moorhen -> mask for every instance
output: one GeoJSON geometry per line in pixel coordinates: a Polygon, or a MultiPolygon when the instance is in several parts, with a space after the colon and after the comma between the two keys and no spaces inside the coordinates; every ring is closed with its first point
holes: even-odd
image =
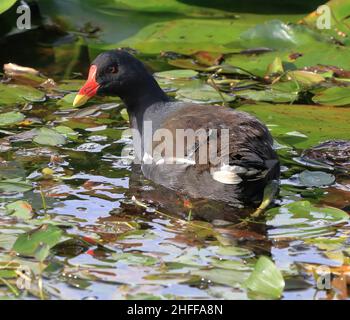
{"type": "Polygon", "coordinates": [[[133,133],[133,141],[137,159],[141,159],[141,169],[146,178],[171,189],[194,198],[201,198],[222,201],[241,207],[246,204],[253,205],[261,201],[265,187],[270,181],[278,179],[280,171],[278,158],[273,148],[273,140],[266,126],[254,117],[244,112],[236,111],[228,107],[173,101],[165,94],[143,63],[124,50],[116,49],[101,54],[93,61],[89,71],[88,80],[80,90],[73,103],[75,107],[83,105],[94,95],[102,95],[119,96],[126,105],[133,133]]]}

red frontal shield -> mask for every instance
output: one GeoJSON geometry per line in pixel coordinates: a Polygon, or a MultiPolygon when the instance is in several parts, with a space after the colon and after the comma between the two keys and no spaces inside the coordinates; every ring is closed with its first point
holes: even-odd
{"type": "Polygon", "coordinates": [[[78,107],[83,105],[91,98],[96,95],[97,92],[100,86],[97,82],[96,80],[96,76],[97,68],[95,65],[91,65],[89,72],[88,78],[86,82],[82,88],[80,90],[74,100],[73,105],[74,107],[78,107]]]}

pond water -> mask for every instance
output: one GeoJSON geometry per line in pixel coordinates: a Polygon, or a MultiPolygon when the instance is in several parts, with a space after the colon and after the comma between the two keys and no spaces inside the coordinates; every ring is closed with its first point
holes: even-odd
{"type": "MultiPolygon", "coordinates": [[[[348,214],[350,210],[350,181],[346,149],[343,154],[336,148],[340,164],[302,157],[304,150],[330,139],[346,139],[349,135],[349,108],[315,105],[305,91],[296,99],[290,87],[278,91],[289,95],[282,97],[275,93],[272,99],[258,99],[250,90],[264,85],[258,73],[269,64],[251,59],[250,68],[256,68],[258,77],[251,75],[246,55],[229,54],[229,47],[245,50],[242,44],[222,42],[225,47],[225,63],[231,59],[241,69],[220,74],[214,79],[232,107],[252,113],[266,123],[275,139],[282,166],[280,193],[266,214],[257,219],[250,216],[254,209],[235,209],[225,204],[204,200],[195,200],[160,187],[145,179],[130,158],[122,155],[123,148],[132,146],[124,105],[116,98],[97,98],[82,109],[72,109],[71,103],[87,72],[91,57],[116,43],[121,43],[149,24],[180,19],[170,14],[153,15],[119,10],[107,12],[108,7],[83,6],[79,1],[48,1],[40,7],[44,17],[50,16],[51,22],[37,17],[38,28],[25,32],[3,35],[4,50],[0,54],[1,64],[11,62],[38,69],[46,76],[13,76],[11,82],[0,87],[0,115],[16,111],[18,119],[7,123],[0,117],[0,299],[21,299],[267,299],[276,297],[247,290],[245,282],[250,276],[259,257],[268,256],[283,275],[285,283],[281,299],[347,299],[350,248],[348,214]],[[49,247],[34,241],[30,234],[40,227],[52,243],[49,247]],[[323,269],[332,273],[329,290],[322,290],[318,282],[323,269]],[[13,84],[28,86],[26,92],[8,92],[13,84]],[[54,78],[55,84],[34,89],[48,78],[54,78]],[[80,29],[69,24],[80,15],[80,29]],[[28,246],[18,242],[21,234],[27,236],[28,246]],[[10,205],[21,200],[26,202],[11,209],[10,205]],[[28,277],[19,277],[17,271],[23,269],[28,277]],[[29,285],[26,291],[18,285],[18,281],[29,285]],[[60,234],[57,241],[53,240],[55,232],[60,234]],[[228,85],[230,81],[236,83],[233,89],[228,85]]],[[[201,102],[222,103],[221,97],[215,90],[207,89],[208,67],[193,62],[193,57],[200,61],[202,55],[189,55],[190,47],[177,50],[179,45],[166,44],[163,51],[178,51],[160,55],[154,53],[162,44],[150,44],[145,52],[140,52],[141,41],[129,40],[140,51],[136,54],[157,74],[157,81],[170,95],[179,99],[201,102]],[[162,70],[194,69],[196,74],[169,75],[162,70]]],[[[238,34],[255,25],[278,17],[282,20],[296,22],[317,6],[315,1],[310,7],[301,5],[289,10],[269,14],[236,9],[238,34]]],[[[209,63],[222,58],[220,53],[213,53],[209,63]]],[[[264,93],[274,89],[264,87],[264,93]]]]}

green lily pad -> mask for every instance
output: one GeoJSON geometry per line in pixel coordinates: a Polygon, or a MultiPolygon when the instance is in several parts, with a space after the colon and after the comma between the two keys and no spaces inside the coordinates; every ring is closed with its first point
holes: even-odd
{"type": "Polygon", "coordinates": [[[15,124],[24,120],[25,118],[25,117],[22,113],[13,111],[11,112],[9,112],[0,114],[0,127],[6,126],[10,125],[15,124]]]}
{"type": "Polygon", "coordinates": [[[0,278],[5,279],[10,279],[17,278],[18,276],[16,272],[16,270],[0,269],[0,278]]]}
{"type": "Polygon", "coordinates": [[[78,137],[78,133],[74,131],[74,130],[69,127],[65,126],[58,126],[54,128],[54,130],[63,135],[67,138],[71,140],[76,140],[78,137]]]}
{"type": "Polygon", "coordinates": [[[82,87],[85,82],[85,80],[65,80],[61,82],[56,89],[58,91],[69,92],[74,91],[78,91],[82,87]]]}
{"type": "MultiPolygon", "coordinates": [[[[331,27],[328,29],[322,29],[321,31],[334,37],[335,38],[348,44],[348,39],[344,38],[339,35],[339,31],[346,33],[348,32],[348,20],[350,13],[350,5],[348,0],[331,0],[324,4],[331,10],[332,17],[331,21],[331,27]]],[[[316,10],[304,17],[303,22],[313,28],[317,28],[317,21],[320,17],[316,10]]]]}
{"type": "MultiPolygon", "coordinates": [[[[3,233],[3,229],[2,232],[0,235],[0,248],[7,250],[5,251],[10,251],[17,238],[16,234],[12,233],[12,232],[8,234],[9,233],[3,233]]],[[[1,267],[0,265],[0,269],[1,271],[1,267]]]]}
{"type": "Polygon", "coordinates": [[[300,70],[306,67],[321,65],[331,65],[348,70],[350,69],[350,61],[346,58],[350,53],[350,48],[329,43],[316,41],[311,43],[300,46],[296,46],[279,52],[269,52],[256,55],[236,54],[230,55],[225,58],[225,63],[233,66],[237,66],[254,74],[261,77],[265,76],[268,65],[278,56],[281,60],[285,71],[293,71],[297,69],[300,70]],[[295,54],[297,54],[298,58],[294,58],[295,54]]]}
{"type": "MultiPolygon", "coordinates": [[[[141,0],[130,1],[128,0],[90,0],[84,3],[86,3],[96,11],[100,13],[103,13],[108,16],[118,16],[119,11],[135,12],[143,14],[171,14],[171,15],[175,14],[198,17],[206,16],[211,17],[235,17],[233,13],[227,11],[227,2],[225,6],[219,5],[214,5],[206,7],[179,2],[175,0],[162,0],[162,2],[155,0],[150,0],[146,2],[141,0]]],[[[77,0],[74,2],[84,2],[81,0],[77,0]]]]}
{"type": "Polygon", "coordinates": [[[266,75],[280,74],[284,72],[284,70],[282,62],[280,57],[276,57],[272,63],[268,66],[267,70],[266,75]]]}
{"type": "Polygon", "coordinates": [[[301,70],[297,70],[295,71],[289,71],[287,74],[289,77],[296,81],[301,85],[304,87],[310,87],[318,84],[326,80],[325,79],[322,75],[315,73],[301,70]]]}
{"type": "Polygon", "coordinates": [[[126,295],[126,299],[129,300],[161,300],[162,298],[161,296],[157,296],[149,293],[141,293],[143,292],[133,295],[129,295],[131,294],[126,295]]]}
{"type": "Polygon", "coordinates": [[[267,124],[273,136],[281,144],[294,146],[298,148],[307,148],[324,141],[338,139],[349,139],[350,123],[348,120],[350,117],[350,109],[346,108],[321,107],[309,105],[265,104],[262,103],[253,105],[243,105],[237,109],[248,112],[256,116],[267,124]],[[299,132],[298,136],[289,134],[294,132],[299,132]]]}
{"type": "Polygon", "coordinates": [[[225,256],[248,256],[252,255],[252,252],[249,250],[241,247],[233,246],[220,246],[219,248],[218,246],[216,253],[225,256]]]}
{"type": "Polygon", "coordinates": [[[313,237],[316,235],[326,235],[333,230],[329,229],[337,224],[349,221],[349,215],[345,212],[339,209],[331,207],[317,207],[313,205],[308,201],[297,201],[281,206],[281,207],[268,210],[266,214],[267,218],[267,225],[274,227],[269,232],[269,236],[272,238],[285,238],[289,237],[294,238],[304,238],[313,237]]]}
{"type": "Polygon", "coordinates": [[[211,265],[217,268],[227,269],[228,270],[247,271],[251,270],[251,266],[241,261],[231,260],[216,259],[212,259],[211,261],[211,265]]]}
{"type": "Polygon", "coordinates": [[[315,246],[319,249],[323,251],[330,252],[332,252],[340,250],[345,247],[344,246],[344,242],[345,243],[347,239],[346,235],[345,237],[333,238],[325,238],[319,237],[321,238],[316,238],[306,239],[305,242],[309,244],[311,244],[315,246]]]}
{"type": "Polygon", "coordinates": [[[114,254],[113,257],[119,262],[121,262],[130,265],[138,265],[149,266],[157,264],[159,260],[153,257],[142,254],[136,253],[124,253],[122,254],[114,254]]]}
{"type": "Polygon", "coordinates": [[[169,21],[152,23],[146,26],[133,36],[118,43],[119,44],[108,45],[100,47],[103,50],[115,48],[117,46],[129,46],[148,54],[155,54],[164,51],[172,51],[187,54],[195,54],[199,49],[211,52],[228,52],[233,50],[229,48],[234,39],[238,39],[239,31],[243,30],[242,26],[234,25],[231,19],[223,19],[219,20],[211,19],[177,19],[169,21]]]}
{"type": "Polygon", "coordinates": [[[58,101],[57,105],[58,105],[60,109],[72,109],[73,107],[73,102],[77,94],[75,93],[70,93],[66,95],[63,98],[58,101]]]}
{"type": "Polygon", "coordinates": [[[312,99],[315,103],[321,104],[324,105],[339,106],[343,106],[350,105],[350,87],[331,87],[317,93],[316,94],[312,99]]]}
{"type": "Polygon", "coordinates": [[[325,40],[321,35],[304,26],[298,25],[289,25],[279,20],[272,20],[255,26],[241,34],[241,38],[245,46],[249,48],[265,47],[279,50],[282,49],[291,48],[305,44],[309,44],[318,41],[325,40]]]}
{"type": "Polygon", "coordinates": [[[265,90],[251,90],[253,89],[237,91],[236,95],[242,98],[251,100],[260,101],[271,102],[280,103],[287,102],[291,102],[295,101],[298,97],[298,92],[286,92],[275,90],[271,88],[265,88],[265,90]]]}
{"type": "Polygon", "coordinates": [[[227,102],[234,101],[235,97],[221,92],[221,94],[212,87],[208,85],[203,85],[202,87],[196,88],[189,88],[185,87],[178,90],[176,98],[183,101],[199,103],[212,103],[227,102]]]}
{"type": "Polygon", "coordinates": [[[190,79],[196,77],[198,74],[198,72],[193,70],[185,69],[181,69],[183,70],[173,70],[158,72],[153,75],[159,78],[163,78],[171,80],[178,79],[190,79]]]}
{"type": "Polygon", "coordinates": [[[59,228],[55,226],[51,225],[44,225],[32,231],[22,234],[18,237],[12,249],[19,254],[25,256],[30,256],[34,257],[39,252],[40,256],[40,251],[44,247],[49,247],[50,249],[60,242],[63,235],[63,231],[59,228]]]}
{"type": "Polygon", "coordinates": [[[66,143],[66,139],[65,136],[52,129],[46,128],[41,128],[38,130],[38,134],[34,137],[33,141],[39,144],[44,145],[55,146],[62,145],[66,143]]]}
{"type": "Polygon", "coordinates": [[[283,82],[278,82],[274,84],[267,86],[258,88],[261,90],[246,89],[248,90],[237,90],[236,95],[243,98],[257,101],[261,101],[278,103],[289,102],[293,102],[298,99],[299,95],[300,87],[293,81],[287,81],[283,82]]]}
{"type": "Polygon", "coordinates": [[[0,82],[0,104],[7,104],[24,103],[30,101],[42,101],[46,94],[34,88],[28,86],[20,85],[6,85],[0,82]]]}
{"type": "Polygon", "coordinates": [[[45,243],[41,243],[36,250],[34,254],[34,256],[37,260],[42,262],[43,261],[49,256],[50,252],[50,245],[49,245],[45,243]]]}
{"type": "Polygon", "coordinates": [[[254,292],[272,299],[279,299],[282,295],[285,286],[285,282],[283,277],[280,271],[270,259],[264,256],[260,257],[255,266],[254,270],[244,284],[246,288],[254,292]]]}
{"type": "Polygon", "coordinates": [[[14,179],[10,179],[0,180],[0,190],[6,192],[25,192],[30,190],[34,187],[32,185],[24,181],[20,178],[12,178],[14,179]]]}
{"type": "Polygon", "coordinates": [[[335,182],[335,178],[334,175],[319,171],[312,171],[304,170],[299,176],[300,181],[303,185],[311,187],[315,187],[331,185],[335,182]]]}
{"type": "Polygon", "coordinates": [[[197,71],[207,71],[209,67],[198,64],[198,63],[192,59],[187,59],[181,58],[183,59],[172,59],[168,61],[168,65],[169,64],[178,68],[185,69],[189,69],[197,71]]]}
{"type": "Polygon", "coordinates": [[[120,113],[122,117],[125,121],[129,121],[129,116],[126,108],[123,108],[120,112],[120,113]]]}
{"type": "Polygon", "coordinates": [[[2,0],[0,4],[0,14],[1,14],[9,9],[15,4],[17,0],[2,0]]]}
{"type": "Polygon", "coordinates": [[[16,201],[6,205],[7,214],[10,215],[17,217],[24,220],[31,219],[33,216],[33,210],[31,206],[28,202],[21,200],[17,200],[19,201],[16,201]]]}

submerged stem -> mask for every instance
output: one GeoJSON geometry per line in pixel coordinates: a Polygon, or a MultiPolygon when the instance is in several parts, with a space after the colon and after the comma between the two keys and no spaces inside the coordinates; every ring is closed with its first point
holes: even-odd
{"type": "Polygon", "coordinates": [[[266,209],[271,203],[273,200],[278,190],[278,182],[274,180],[273,180],[266,186],[264,190],[264,194],[263,199],[260,205],[257,209],[251,216],[254,217],[259,217],[266,209]]]}
{"type": "Polygon", "coordinates": [[[43,208],[45,212],[46,215],[47,212],[47,206],[44,192],[43,191],[41,185],[40,188],[40,192],[42,203],[43,208]]]}
{"type": "Polygon", "coordinates": [[[209,79],[213,88],[217,91],[221,98],[223,102],[223,106],[229,107],[228,106],[227,101],[225,99],[222,93],[215,82],[213,78],[214,74],[210,76],[209,75],[209,79]]]}
{"type": "Polygon", "coordinates": [[[15,296],[19,296],[20,294],[18,290],[9,282],[3,278],[0,277],[0,281],[4,283],[11,291],[15,296]]]}

